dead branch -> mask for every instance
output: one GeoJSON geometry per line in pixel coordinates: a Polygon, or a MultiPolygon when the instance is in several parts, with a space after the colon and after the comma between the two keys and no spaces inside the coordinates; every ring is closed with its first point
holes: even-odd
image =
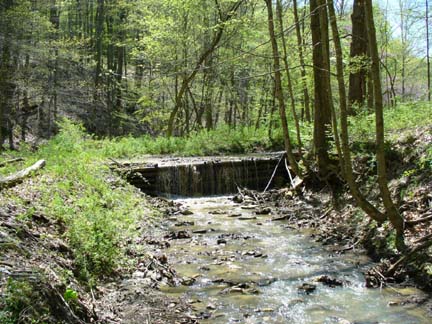
{"type": "Polygon", "coordinates": [[[419,219],[413,220],[404,221],[407,226],[413,226],[422,223],[430,221],[432,221],[432,214],[430,215],[419,219]]]}
{"type": "Polygon", "coordinates": [[[45,160],[40,160],[36,162],[36,163],[29,167],[25,169],[3,178],[0,178],[0,190],[9,187],[13,186],[17,184],[27,177],[31,175],[34,172],[44,167],[46,163],[45,160]]]}
{"type": "Polygon", "coordinates": [[[387,270],[387,275],[389,276],[393,275],[398,268],[405,263],[411,260],[411,258],[415,256],[416,253],[431,246],[432,244],[432,240],[426,240],[425,242],[412,248],[405,254],[387,270]]]}

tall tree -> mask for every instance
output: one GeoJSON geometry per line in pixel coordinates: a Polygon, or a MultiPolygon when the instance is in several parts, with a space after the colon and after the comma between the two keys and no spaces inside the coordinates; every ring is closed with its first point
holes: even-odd
{"type": "Polygon", "coordinates": [[[272,0],[265,0],[267,8],[268,16],[268,26],[271,43],[272,47],[273,55],[273,61],[275,84],[275,97],[277,98],[279,106],[279,113],[281,120],[284,138],[285,148],[290,165],[296,175],[300,177],[302,176],[300,168],[298,166],[297,162],[293,153],[293,149],[289,131],[286,113],[284,94],[283,95],[282,84],[281,69],[279,55],[279,50],[275,30],[272,0]]]}
{"type": "Polygon", "coordinates": [[[339,94],[340,114],[341,137],[343,156],[343,175],[348,184],[351,193],[359,207],[363,210],[373,219],[379,222],[383,222],[388,218],[382,213],[366,199],[364,195],[360,191],[354,177],[349,142],[348,119],[347,98],[345,86],[343,62],[343,56],[341,42],[336,20],[336,16],[333,1],[329,0],[328,5],[334,46],[335,48],[337,76],[339,94]]]}
{"type": "Polygon", "coordinates": [[[366,84],[366,80],[368,68],[367,61],[367,35],[365,23],[365,0],[354,0],[353,8],[353,12],[351,16],[352,24],[352,37],[350,49],[350,58],[351,60],[350,65],[349,88],[349,103],[348,112],[351,116],[355,113],[354,108],[356,106],[360,106],[364,105],[367,91],[366,84]]]}
{"type": "Polygon", "coordinates": [[[295,96],[293,88],[292,79],[290,70],[290,66],[288,60],[288,54],[284,28],[283,19],[283,9],[281,0],[276,0],[276,10],[279,27],[280,35],[283,51],[283,59],[287,83],[288,92],[290,100],[291,112],[294,122],[296,130],[296,134],[297,144],[300,156],[304,163],[306,167],[307,165],[306,161],[303,157],[303,146],[301,136],[300,126],[298,117],[296,109],[296,103],[295,96]]]}
{"type": "Polygon", "coordinates": [[[327,7],[324,0],[310,0],[311,29],[312,33],[314,86],[315,107],[314,112],[314,149],[318,167],[318,173],[320,177],[325,178],[329,175],[330,160],[328,152],[329,148],[328,139],[328,132],[330,131],[331,117],[331,113],[329,71],[329,55],[328,46],[329,42],[328,33],[328,24],[327,7]]]}
{"type": "Polygon", "coordinates": [[[371,59],[372,60],[371,71],[374,88],[374,102],[376,125],[376,139],[377,153],[376,151],[377,166],[378,182],[381,195],[387,216],[395,229],[396,233],[396,245],[399,250],[405,250],[404,235],[404,220],[392,200],[388,185],[385,152],[384,129],[383,104],[383,99],[381,86],[380,67],[380,59],[378,53],[375,25],[374,22],[372,2],[371,0],[366,0],[366,21],[371,59]]]}
{"type": "Polygon", "coordinates": [[[297,0],[293,0],[293,5],[294,19],[296,34],[297,44],[297,48],[299,59],[301,75],[301,82],[303,90],[303,103],[302,118],[309,122],[311,121],[310,104],[310,99],[309,92],[307,84],[307,80],[305,63],[303,46],[303,42],[301,30],[301,23],[299,18],[298,11],[297,0]]]}
{"type": "Polygon", "coordinates": [[[427,95],[428,101],[431,101],[431,84],[430,55],[430,46],[429,17],[429,5],[428,0],[426,0],[425,3],[425,13],[426,33],[426,47],[427,55],[426,53],[427,63],[427,95]]]}

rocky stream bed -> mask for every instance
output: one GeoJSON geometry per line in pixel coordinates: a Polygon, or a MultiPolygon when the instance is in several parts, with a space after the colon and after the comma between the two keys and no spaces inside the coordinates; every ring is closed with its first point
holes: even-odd
{"type": "MultiPolygon", "coordinates": [[[[314,231],[289,224],[289,217],[281,217],[281,211],[257,205],[256,200],[251,199],[239,204],[234,203],[231,197],[207,197],[209,198],[179,199],[174,202],[180,209],[169,217],[166,225],[169,232],[165,237],[170,243],[158,252],[168,257],[170,262],[176,270],[181,282],[178,286],[162,284],[160,289],[169,296],[182,298],[192,305],[192,317],[204,323],[401,323],[431,323],[427,308],[419,306],[427,300],[426,294],[412,287],[384,287],[373,289],[366,288],[364,272],[374,264],[365,254],[363,250],[349,249],[343,253],[334,246],[325,248],[314,240],[314,231]]],[[[313,213],[315,208],[311,205],[303,213],[313,213]]]]}

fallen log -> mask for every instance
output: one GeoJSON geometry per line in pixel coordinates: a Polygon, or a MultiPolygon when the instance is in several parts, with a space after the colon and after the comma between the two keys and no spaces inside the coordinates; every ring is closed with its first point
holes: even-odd
{"type": "Polygon", "coordinates": [[[27,168],[17,172],[11,175],[6,177],[0,178],[0,190],[9,187],[13,186],[19,183],[34,172],[44,167],[46,163],[45,160],[40,160],[31,166],[27,168]]]}

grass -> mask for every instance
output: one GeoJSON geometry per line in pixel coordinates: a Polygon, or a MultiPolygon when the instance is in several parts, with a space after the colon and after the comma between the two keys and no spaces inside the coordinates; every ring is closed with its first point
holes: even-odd
{"type": "MultiPolygon", "coordinates": [[[[151,215],[142,215],[149,208],[143,208],[144,200],[134,189],[121,183],[116,184],[108,181],[111,176],[107,166],[105,157],[96,146],[96,142],[86,135],[81,126],[63,120],[60,133],[34,153],[25,149],[7,154],[25,157],[25,164],[10,166],[5,170],[10,173],[16,169],[25,167],[40,159],[46,159],[46,167],[32,184],[24,190],[30,190],[36,194],[31,205],[39,212],[65,223],[67,229],[65,237],[74,251],[75,260],[83,280],[92,283],[99,278],[110,274],[126,261],[124,257],[125,242],[135,236],[134,228],[140,220],[151,215]]],[[[5,203],[13,201],[19,205],[25,205],[25,201],[12,190],[4,190],[1,201],[5,203]]]]}
{"type": "MultiPolygon", "coordinates": [[[[388,140],[393,140],[397,139],[401,131],[412,128],[432,125],[432,107],[431,103],[425,102],[413,102],[401,104],[396,107],[386,108],[384,111],[385,128],[386,134],[388,140]]],[[[350,134],[352,139],[358,141],[375,141],[375,114],[361,113],[359,115],[350,118],[350,134]]]]}

